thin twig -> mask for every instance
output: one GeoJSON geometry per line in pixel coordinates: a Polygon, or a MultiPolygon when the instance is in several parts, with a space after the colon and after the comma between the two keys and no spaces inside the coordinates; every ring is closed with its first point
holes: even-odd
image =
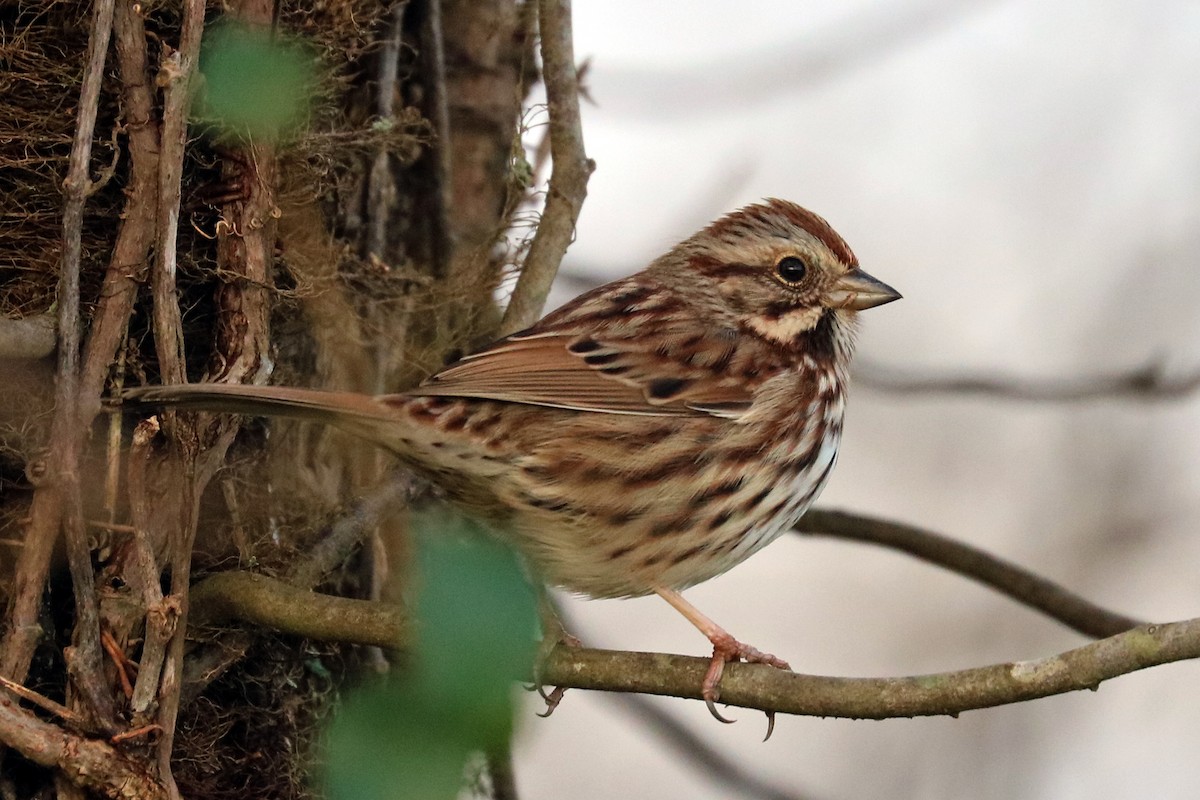
{"type": "Polygon", "coordinates": [[[186,376],[181,314],[176,293],[177,243],[181,193],[181,181],[188,126],[188,110],[191,100],[191,83],[199,55],[205,7],[203,0],[187,0],[183,9],[183,19],[178,50],[167,53],[160,67],[159,80],[165,81],[158,180],[157,243],[152,283],[154,300],[154,334],[162,383],[183,383],[186,376]]]}
{"type": "Polygon", "coordinates": [[[539,0],[539,21],[544,77],[548,101],[551,148],[553,164],[544,211],[502,321],[500,333],[506,335],[528,327],[540,316],[560,263],[574,235],[575,226],[587,191],[587,182],[595,166],[585,153],[580,117],[577,74],[574,60],[570,0],[539,0]]]}
{"type": "Polygon", "coordinates": [[[1160,364],[1153,363],[1127,372],[1089,377],[1035,379],[996,375],[917,374],[876,365],[860,365],[854,372],[855,384],[876,391],[899,395],[932,396],[976,396],[1016,401],[1066,403],[1112,400],[1179,400],[1195,395],[1200,389],[1200,372],[1171,376],[1160,364]]]}
{"type": "Polygon", "coordinates": [[[519,800],[520,796],[516,787],[512,749],[510,743],[501,746],[486,753],[486,768],[490,778],[492,800],[519,800]]]}
{"type": "Polygon", "coordinates": [[[99,0],[95,4],[78,109],[75,136],[63,189],[65,197],[63,212],[63,254],[57,298],[59,314],[59,355],[56,382],[56,410],[52,433],[54,479],[59,482],[62,506],[61,516],[75,603],[74,661],[76,688],[99,725],[107,732],[115,733],[113,700],[103,673],[98,600],[96,596],[90,549],[83,519],[79,469],[81,433],[77,417],[79,400],[80,300],[79,280],[84,206],[92,188],[89,170],[93,138],[114,12],[113,0],[99,0]]]}
{"type": "Polygon", "coordinates": [[[128,487],[127,494],[134,531],[124,577],[130,589],[140,602],[145,621],[145,631],[138,675],[130,705],[136,721],[139,725],[157,697],[167,646],[176,630],[178,603],[164,601],[160,579],[161,572],[147,531],[151,525],[150,502],[147,497],[146,466],[150,459],[150,443],[159,431],[157,421],[153,418],[139,423],[134,431],[127,461],[128,487]]]}
{"type": "MultiPolygon", "coordinates": [[[[59,337],[56,406],[49,447],[52,479],[37,489],[32,504],[29,523],[13,577],[9,615],[0,652],[0,673],[19,682],[25,678],[36,643],[42,634],[38,614],[52,553],[62,525],[64,509],[78,499],[78,465],[81,427],[76,422],[76,411],[79,406],[79,279],[83,210],[90,183],[88,168],[113,14],[112,0],[98,0],[93,9],[93,20],[81,90],[76,130],[69,161],[68,176],[64,181],[63,250],[57,299],[59,337]]],[[[85,657],[99,662],[98,628],[94,637],[88,635],[85,657]]],[[[93,586],[85,588],[94,609],[93,586]]],[[[72,559],[77,571],[83,572],[79,557],[72,559]]],[[[91,624],[84,618],[83,627],[88,630],[91,624]]]]}
{"type": "Polygon", "coordinates": [[[400,470],[391,470],[364,496],[356,501],[349,512],[341,515],[328,531],[310,550],[307,557],[294,563],[286,575],[287,582],[295,586],[311,589],[334,571],[355,551],[366,536],[389,514],[402,506],[411,487],[411,479],[400,470]]]}
{"type": "Polygon", "coordinates": [[[0,686],[17,696],[60,718],[66,723],[81,731],[93,732],[86,719],[71,709],[51,699],[16,682],[0,676],[0,686]]]}
{"type": "MultiPolygon", "coordinates": [[[[366,248],[368,256],[384,260],[388,232],[395,203],[396,189],[391,170],[391,159],[388,147],[381,143],[375,155],[371,170],[368,176],[367,227],[367,241],[366,248]]],[[[376,81],[376,113],[380,121],[386,123],[392,121],[398,80],[398,69],[404,16],[408,5],[407,0],[401,0],[391,10],[387,34],[381,42],[376,81]]]]}
{"type": "Polygon", "coordinates": [[[159,130],[154,117],[154,101],[148,81],[146,38],[142,16],[133,8],[135,0],[119,0],[115,10],[115,47],[121,82],[124,128],[128,135],[129,175],[125,193],[127,200],[120,217],[119,229],[91,325],[80,382],[80,426],[87,428],[100,410],[100,398],[115,355],[124,340],[137,291],[145,276],[151,246],[154,241],[158,189],[159,130]]]}
{"type": "MultiPolygon", "coordinates": [[[[380,520],[404,501],[408,480],[400,471],[393,471],[384,477],[375,487],[356,503],[350,512],[341,516],[310,551],[307,557],[294,564],[285,577],[286,584],[294,588],[309,590],[320,582],[356,550],[367,535],[376,528],[380,520]]],[[[247,630],[224,631],[216,643],[206,646],[189,658],[184,679],[184,702],[191,700],[244,656],[256,638],[255,633],[247,630]]],[[[380,640],[374,646],[395,647],[395,640],[380,640]]],[[[204,601],[196,604],[196,613],[208,614],[204,601]]],[[[307,595],[306,602],[319,597],[315,595],[307,595]]]]}
{"type": "Polygon", "coordinates": [[[431,204],[430,215],[432,274],[436,277],[447,276],[453,246],[447,197],[453,182],[453,162],[450,138],[452,134],[446,78],[445,51],[441,10],[441,0],[426,0],[421,34],[427,101],[426,115],[434,128],[435,142],[432,151],[434,174],[428,197],[431,204]]]}
{"type": "Polygon", "coordinates": [[[80,736],[51,723],[43,721],[13,703],[8,697],[0,693],[0,742],[15,749],[26,758],[39,765],[58,768],[74,784],[113,800],[165,800],[166,794],[162,786],[137,763],[106,741],[80,736]]]}
{"type": "Polygon", "coordinates": [[[977,581],[1088,636],[1095,637],[1110,636],[1147,623],[1103,608],[1025,569],[976,548],[915,526],[846,512],[815,509],[810,511],[797,523],[796,532],[803,535],[824,536],[885,546],[908,554],[977,581]]]}
{"type": "MultiPolygon", "coordinates": [[[[156,259],[152,275],[154,332],[162,383],[182,383],[186,378],[181,314],[176,291],[177,243],[183,163],[186,148],[192,79],[198,61],[204,22],[205,0],[185,0],[178,50],[167,55],[160,67],[160,80],[165,80],[159,166],[156,259]]],[[[192,461],[186,475],[180,475],[183,496],[174,499],[179,503],[180,513],[171,540],[171,592],[178,600],[181,621],[168,646],[161,677],[157,723],[163,732],[157,743],[157,760],[159,774],[172,800],[179,800],[180,795],[172,774],[171,761],[182,678],[187,589],[191,555],[190,543],[194,534],[199,489],[196,485],[195,465],[192,461]]],[[[173,416],[169,414],[164,419],[168,432],[178,443],[182,432],[175,427],[173,416]]]]}

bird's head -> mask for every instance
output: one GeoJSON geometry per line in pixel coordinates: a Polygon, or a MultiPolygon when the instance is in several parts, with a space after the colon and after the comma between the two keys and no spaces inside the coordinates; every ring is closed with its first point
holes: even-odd
{"type": "Polygon", "coordinates": [[[744,331],[786,348],[811,346],[812,334],[820,328],[851,327],[856,312],[900,299],[899,292],[863,271],[849,247],[823,218],[793,203],[772,198],[728,214],[685,241],[656,265],[678,289],[693,294],[702,293],[711,308],[744,331]]]}

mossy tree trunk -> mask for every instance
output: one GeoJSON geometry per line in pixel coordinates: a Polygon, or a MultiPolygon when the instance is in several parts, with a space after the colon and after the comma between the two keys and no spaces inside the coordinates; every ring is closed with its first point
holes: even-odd
{"type": "Polygon", "coordinates": [[[95,4],[9,3],[0,9],[0,210],[0,369],[0,583],[5,609],[0,674],[28,691],[24,701],[0,691],[0,727],[6,732],[0,790],[31,797],[57,780],[64,795],[83,787],[112,797],[135,785],[146,796],[303,797],[313,734],[341,678],[360,667],[360,651],[225,630],[187,631],[190,583],[203,572],[240,565],[355,596],[378,594],[404,559],[403,520],[393,508],[386,544],[360,548],[357,534],[328,546],[326,529],[342,504],[380,479],[387,464],[378,454],[328,431],[203,414],[134,421],[102,413],[100,399],[122,385],[163,381],[272,382],[376,392],[399,390],[495,335],[500,319],[494,293],[521,247],[509,241],[509,219],[526,195],[511,166],[521,155],[522,102],[535,75],[532,6],[509,0],[311,3],[238,0],[221,6],[98,0],[95,4]],[[279,139],[219,135],[187,111],[205,83],[193,70],[212,25],[223,17],[311,48],[319,77],[303,128],[279,139]],[[45,343],[29,345],[18,324],[38,333],[77,295],[79,313],[58,323],[58,366],[45,343]],[[89,744],[94,763],[37,743],[57,730],[89,744]],[[71,222],[71,191],[82,204],[82,220],[71,222]]]}

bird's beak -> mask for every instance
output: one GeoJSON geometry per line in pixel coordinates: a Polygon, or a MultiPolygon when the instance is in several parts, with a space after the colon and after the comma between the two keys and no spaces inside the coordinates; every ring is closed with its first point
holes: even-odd
{"type": "Polygon", "coordinates": [[[857,310],[862,310],[885,304],[901,298],[901,293],[858,268],[854,267],[837,281],[827,295],[827,302],[830,307],[857,310]]]}

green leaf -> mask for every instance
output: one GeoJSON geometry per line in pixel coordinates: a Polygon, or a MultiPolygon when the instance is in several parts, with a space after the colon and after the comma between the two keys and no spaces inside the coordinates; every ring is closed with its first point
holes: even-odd
{"type": "Polygon", "coordinates": [[[514,679],[528,672],[535,652],[536,598],[513,552],[486,534],[483,528],[461,517],[442,514],[416,516],[412,527],[419,532],[419,592],[413,607],[417,623],[417,646],[405,673],[389,685],[362,691],[341,713],[330,731],[328,768],[330,795],[337,800],[379,800],[410,797],[425,800],[457,797],[466,758],[473,751],[501,748],[511,736],[514,707],[514,679]]]}
{"type": "Polygon", "coordinates": [[[336,720],[329,736],[328,771],[329,796],[338,800],[435,800],[456,798],[462,780],[464,764],[473,747],[468,737],[451,735],[448,731],[427,728],[426,709],[411,706],[412,692],[377,690],[362,692],[343,709],[336,720]]]}
{"type": "Polygon", "coordinates": [[[221,22],[211,27],[205,36],[200,65],[205,81],[198,107],[200,115],[230,133],[274,139],[303,122],[314,85],[313,58],[302,46],[272,36],[271,31],[228,22],[221,22]]]}

